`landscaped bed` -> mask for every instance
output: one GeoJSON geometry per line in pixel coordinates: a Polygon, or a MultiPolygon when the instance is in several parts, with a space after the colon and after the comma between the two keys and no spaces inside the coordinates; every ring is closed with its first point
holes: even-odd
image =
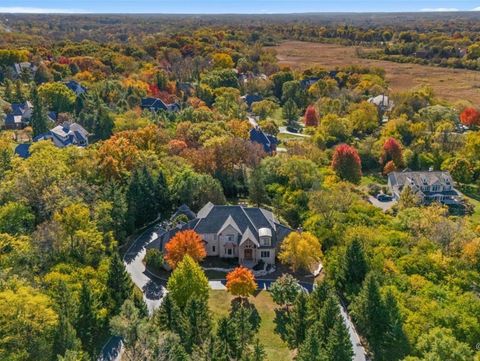
{"type": "MultiPolygon", "coordinates": [[[[275,331],[275,309],[277,308],[268,291],[260,291],[253,296],[249,297],[249,301],[254,304],[261,318],[261,325],[259,330],[258,337],[261,341],[265,349],[267,355],[266,360],[273,361],[292,361],[294,353],[290,350],[286,344],[275,331]]],[[[214,320],[218,320],[220,317],[228,315],[231,301],[234,297],[226,291],[210,290],[209,307],[213,315],[214,320]]]]}

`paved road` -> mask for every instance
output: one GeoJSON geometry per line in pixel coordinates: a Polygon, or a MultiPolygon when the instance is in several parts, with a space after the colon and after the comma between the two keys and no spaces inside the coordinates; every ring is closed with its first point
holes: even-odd
{"type": "Polygon", "coordinates": [[[301,137],[308,138],[312,137],[310,135],[301,133],[296,133],[288,131],[286,126],[282,126],[280,127],[279,128],[279,133],[284,134],[286,134],[301,137]]]}
{"type": "Polygon", "coordinates": [[[147,245],[158,237],[156,230],[156,227],[151,227],[142,233],[135,241],[125,254],[124,261],[127,271],[130,275],[132,280],[137,287],[142,290],[144,300],[151,315],[155,309],[158,308],[161,303],[162,298],[166,290],[165,283],[158,279],[155,279],[153,275],[147,271],[142,261],[146,253],[146,245],[147,245]]]}
{"type": "Polygon", "coordinates": [[[398,201],[394,200],[387,202],[382,202],[378,200],[374,197],[373,196],[369,196],[368,198],[369,202],[373,204],[375,206],[381,209],[385,212],[394,206],[397,202],[398,201]]]}

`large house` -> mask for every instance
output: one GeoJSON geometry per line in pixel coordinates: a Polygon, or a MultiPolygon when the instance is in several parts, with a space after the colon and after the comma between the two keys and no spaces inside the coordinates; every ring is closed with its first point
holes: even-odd
{"type": "Polygon", "coordinates": [[[388,185],[395,199],[399,199],[403,190],[408,187],[419,197],[423,204],[427,204],[436,201],[446,205],[458,205],[462,204],[462,195],[454,187],[454,182],[449,172],[445,171],[407,171],[400,172],[391,172],[388,176],[388,185]]]}
{"type": "Polygon", "coordinates": [[[164,250],[165,246],[172,237],[179,231],[190,229],[196,231],[201,237],[205,245],[207,256],[216,256],[238,260],[239,263],[251,268],[261,261],[269,265],[274,265],[279,245],[286,236],[291,233],[292,229],[279,223],[273,213],[261,208],[247,207],[240,205],[215,205],[209,202],[195,215],[183,205],[180,213],[189,219],[185,222],[181,222],[174,228],[161,234],[157,240],[149,246],[164,250]]]}
{"type": "Polygon", "coordinates": [[[149,110],[154,112],[161,111],[175,112],[180,111],[180,104],[176,103],[167,104],[159,98],[147,97],[148,98],[143,98],[141,101],[141,108],[144,110],[149,110]]]}
{"type": "Polygon", "coordinates": [[[262,145],[263,149],[266,153],[270,154],[276,151],[277,144],[279,143],[277,138],[274,136],[263,132],[259,126],[256,126],[251,129],[249,133],[250,141],[262,145]]]}
{"type": "Polygon", "coordinates": [[[382,113],[388,112],[392,110],[394,106],[394,102],[387,96],[383,94],[368,99],[368,102],[375,105],[381,114],[382,113]]]}
{"type": "Polygon", "coordinates": [[[12,103],[11,106],[12,111],[8,114],[6,116],[4,120],[4,125],[5,129],[22,129],[27,126],[30,120],[32,114],[33,108],[32,104],[28,101],[22,103],[12,103]]]}
{"type": "Polygon", "coordinates": [[[73,145],[82,147],[86,147],[88,144],[88,139],[89,133],[80,125],[76,123],[64,122],[63,124],[59,125],[47,132],[38,136],[33,139],[34,141],[47,140],[52,140],[55,145],[60,148],[63,148],[67,146],[73,145]]]}
{"type": "Polygon", "coordinates": [[[28,74],[29,77],[33,77],[35,74],[37,70],[37,66],[32,63],[28,62],[20,62],[22,63],[17,63],[13,64],[12,68],[13,72],[13,76],[16,80],[17,79],[21,78],[23,74],[28,74]]]}
{"type": "Polygon", "coordinates": [[[78,82],[74,80],[69,80],[71,81],[64,82],[65,86],[73,92],[74,92],[77,97],[82,95],[86,93],[86,88],[83,86],[78,82]]]}

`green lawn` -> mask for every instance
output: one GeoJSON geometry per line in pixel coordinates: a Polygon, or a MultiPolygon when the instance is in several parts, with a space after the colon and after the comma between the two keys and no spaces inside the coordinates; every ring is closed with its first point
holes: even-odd
{"type": "MultiPolygon", "coordinates": [[[[275,315],[274,311],[276,307],[270,295],[267,291],[262,291],[254,296],[250,297],[250,302],[254,304],[261,317],[261,325],[259,331],[258,336],[265,348],[268,361],[291,361],[293,358],[293,352],[289,350],[286,344],[275,331],[275,325],[274,321],[275,315]]],[[[213,314],[215,320],[228,314],[232,297],[227,291],[218,291],[210,290],[209,307],[213,314]]]]}

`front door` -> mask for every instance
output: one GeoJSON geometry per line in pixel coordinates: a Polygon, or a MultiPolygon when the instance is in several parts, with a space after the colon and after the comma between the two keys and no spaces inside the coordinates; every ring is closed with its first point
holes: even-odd
{"type": "Polygon", "coordinates": [[[244,252],[244,259],[247,260],[252,260],[253,258],[253,249],[245,249],[244,252]]]}

